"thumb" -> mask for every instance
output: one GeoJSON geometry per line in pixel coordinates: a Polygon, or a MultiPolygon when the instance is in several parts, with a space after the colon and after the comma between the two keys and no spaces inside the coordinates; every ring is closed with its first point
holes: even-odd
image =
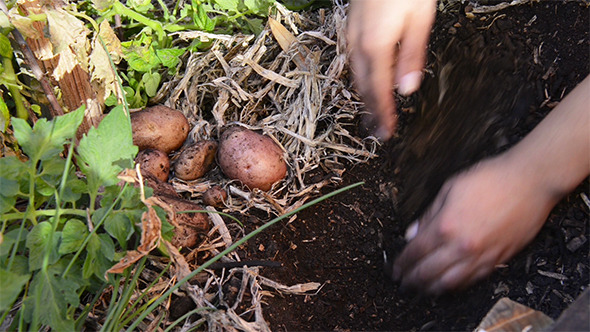
{"type": "Polygon", "coordinates": [[[408,95],[414,92],[419,88],[422,78],[422,72],[425,62],[427,47],[431,29],[435,17],[436,11],[434,6],[428,6],[425,10],[415,11],[412,16],[408,18],[409,21],[403,34],[401,39],[401,43],[398,55],[396,77],[395,81],[398,85],[398,92],[403,95],[408,95]]]}

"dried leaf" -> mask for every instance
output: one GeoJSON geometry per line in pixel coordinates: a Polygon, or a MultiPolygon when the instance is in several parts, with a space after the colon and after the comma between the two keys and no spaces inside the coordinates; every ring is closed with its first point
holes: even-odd
{"type": "MultiPolygon", "coordinates": [[[[268,21],[273,35],[279,44],[281,48],[284,52],[288,52],[293,44],[298,43],[297,38],[292,34],[279,22],[270,17],[269,17],[268,21]]],[[[305,62],[305,59],[310,53],[309,49],[302,45],[297,45],[297,53],[292,60],[295,62],[299,69],[303,70],[307,70],[307,66],[305,62]]]]}
{"type": "Polygon", "coordinates": [[[522,331],[527,328],[533,331],[541,331],[553,323],[553,320],[541,312],[537,311],[513,301],[508,298],[504,297],[497,302],[483,319],[475,331],[484,331],[488,332],[495,331],[522,331]]]}
{"type": "Polygon", "coordinates": [[[290,49],[291,45],[297,41],[296,37],[287,30],[281,23],[270,17],[269,16],[268,21],[272,33],[275,38],[284,52],[286,52],[290,49]]]}
{"type": "Polygon", "coordinates": [[[168,241],[164,241],[164,244],[168,251],[175,265],[175,272],[177,280],[179,281],[183,279],[192,272],[186,260],[183,255],[179,252],[177,248],[168,241]]]}
{"type": "Polygon", "coordinates": [[[161,221],[157,214],[155,210],[152,206],[148,206],[148,210],[142,214],[142,234],[140,244],[137,251],[147,254],[158,246],[159,241],[161,236],[161,221]]]}
{"type": "Polygon", "coordinates": [[[105,275],[105,279],[109,280],[108,279],[108,273],[118,274],[119,273],[123,273],[125,269],[132,265],[140,259],[145,256],[145,254],[135,250],[132,251],[128,251],[126,255],[116,264],[108,270],[106,271],[105,275]]]}
{"type": "Polygon", "coordinates": [[[101,101],[109,97],[114,92],[118,97],[122,95],[119,90],[114,70],[111,66],[108,55],[96,36],[92,42],[92,51],[89,58],[89,68],[91,75],[91,82],[97,95],[98,95],[101,101]]]}
{"type": "MultiPolygon", "coordinates": [[[[61,54],[68,51],[74,55],[77,63],[86,71],[88,67],[88,58],[89,42],[87,38],[89,31],[85,26],[83,22],[73,15],[61,9],[51,10],[46,11],[48,25],[51,42],[54,48],[54,54],[61,54]]],[[[63,60],[61,56],[60,62],[63,60]]],[[[65,60],[71,60],[69,58],[65,60]]]]}

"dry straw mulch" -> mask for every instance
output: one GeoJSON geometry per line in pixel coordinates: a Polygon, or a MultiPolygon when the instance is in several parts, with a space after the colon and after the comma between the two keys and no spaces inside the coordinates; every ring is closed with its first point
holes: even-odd
{"type": "Polygon", "coordinates": [[[205,139],[217,139],[224,126],[236,124],[260,131],[269,136],[283,148],[289,167],[288,177],[269,192],[251,191],[237,183],[223,178],[217,169],[205,178],[187,183],[174,178],[173,183],[179,192],[188,192],[192,198],[199,199],[201,193],[213,184],[222,184],[231,194],[226,211],[244,213],[253,207],[279,215],[299,207],[312,196],[317,196],[321,188],[330,183],[337,183],[345,169],[345,161],[359,162],[374,157],[378,143],[374,138],[362,139],[350,133],[355,127],[354,121],[362,106],[350,83],[344,32],[346,21],[345,7],[338,3],[332,8],[313,12],[293,13],[278,4],[276,14],[258,38],[251,35],[212,35],[199,32],[179,33],[177,38],[187,40],[195,38],[212,41],[213,45],[206,53],[193,53],[187,61],[186,70],[167,82],[158,97],[169,106],[183,111],[193,126],[187,143],[205,139]],[[331,174],[315,183],[309,174],[331,174]]]}

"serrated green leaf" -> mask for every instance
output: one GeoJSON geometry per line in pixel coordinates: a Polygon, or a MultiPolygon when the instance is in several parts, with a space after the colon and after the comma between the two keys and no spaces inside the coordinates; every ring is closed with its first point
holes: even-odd
{"type": "Polygon", "coordinates": [[[81,139],[78,148],[78,163],[80,168],[87,178],[89,192],[96,193],[101,186],[109,186],[118,183],[117,175],[123,170],[119,163],[126,163],[128,168],[132,166],[134,156],[137,154],[138,148],[133,145],[131,126],[129,121],[126,116],[122,106],[113,109],[101,122],[97,128],[91,128],[86,136],[81,139]]]}
{"type": "Polygon", "coordinates": [[[14,135],[22,149],[29,157],[33,162],[56,158],[63,149],[64,144],[74,137],[77,129],[83,120],[85,107],[83,106],[76,111],[57,117],[53,121],[48,121],[43,118],[38,120],[33,129],[24,119],[13,118],[12,123],[14,130],[14,135]]]}
{"type": "Polygon", "coordinates": [[[127,241],[133,233],[133,226],[131,222],[124,213],[111,213],[106,219],[104,225],[105,229],[108,233],[117,240],[122,248],[127,248],[127,241]]]}
{"type": "Polygon", "coordinates": [[[76,219],[69,219],[66,223],[62,231],[62,240],[59,246],[58,253],[61,255],[77,251],[80,247],[88,234],[87,226],[81,221],[76,219]]]}
{"type": "Polygon", "coordinates": [[[74,331],[74,321],[67,318],[67,311],[69,307],[77,307],[79,304],[79,299],[76,292],[79,287],[79,284],[70,279],[66,280],[59,278],[56,274],[43,270],[36,274],[31,283],[29,294],[24,303],[25,311],[25,318],[29,323],[33,316],[37,317],[42,324],[50,326],[54,331],[74,331]]]}
{"type": "Polygon", "coordinates": [[[12,304],[16,299],[23,289],[26,284],[30,278],[30,275],[26,274],[22,275],[3,269],[0,269],[0,285],[3,285],[0,288],[0,312],[3,312],[9,309],[12,304]]]}
{"type": "Polygon", "coordinates": [[[49,253],[49,264],[53,264],[59,259],[59,255],[57,251],[57,246],[61,233],[57,232],[53,233],[52,225],[48,222],[41,222],[34,227],[27,236],[26,242],[26,246],[29,250],[29,266],[30,272],[41,268],[43,264],[43,259],[47,249],[47,245],[51,236],[53,236],[52,243],[54,244],[49,253]]]}

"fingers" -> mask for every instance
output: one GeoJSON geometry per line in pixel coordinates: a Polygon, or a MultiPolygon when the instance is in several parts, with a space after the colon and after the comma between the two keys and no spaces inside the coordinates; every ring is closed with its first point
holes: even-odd
{"type": "Polygon", "coordinates": [[[425,62],[427,47],[431,29],[436,13],[435,2],[431,1],[425,1],[419,10],[414,10],[408,18],[411,22],[411,25],[405,29],[401,38],[401,45],[398,56],[397,65],[397,73],[394,81],[398,84],[398,92],[403,95],[408,95],[414,92],[419,88],[422,78],[422,72],[425,62]]]}
{"type": "Polygon", "coordinates": [[[395,73],[395,63],[397,44],[402,36],[403,20],[399,18],[399,3],[388,1],[363,0],[351,2],[348,30],[348,36],[351,58],[351,63],[355,78],[355,84],[362,97],[370,113],[363,121],[363,127],[382,140],[387,140],[396,132],[397,118],[393,89],[395,73]]]}

